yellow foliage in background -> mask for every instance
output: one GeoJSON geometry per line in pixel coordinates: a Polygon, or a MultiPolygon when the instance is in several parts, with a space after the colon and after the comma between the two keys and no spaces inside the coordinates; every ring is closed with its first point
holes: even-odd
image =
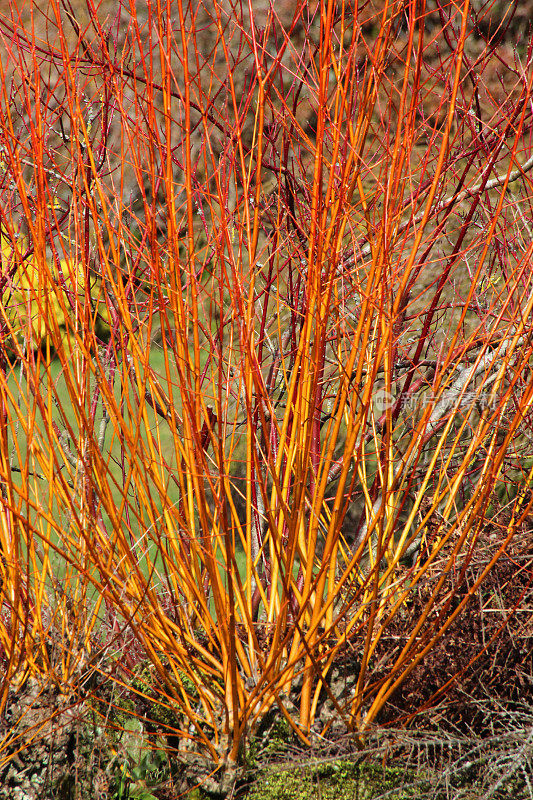
{"type": "MultiPolygon", "coordinates": [[[[48,337],[53,350],[57,350],[60,342],[64,350],[70,353],[75,345],[74,331],[82,329],[86,300],[84,268],[72,259],[62,259],[55,263],[47,261],[43,263],[34,253],[27,257],[23,257],[28,248],[28,240],[20,236],[14,244],[9,237],[2,232],[0,236],[2,275],[13,273],[2,293],[3,315],[12,329],[12,336],[27,348],[36,349],[44,346],[48,337]]],[[[102,292],[100,280],[93,279],[90,289],[91,307],[89,312],[96,321],[95,326],[99,336],[105,336],[108,329],[108,312],[102,292]]]]}

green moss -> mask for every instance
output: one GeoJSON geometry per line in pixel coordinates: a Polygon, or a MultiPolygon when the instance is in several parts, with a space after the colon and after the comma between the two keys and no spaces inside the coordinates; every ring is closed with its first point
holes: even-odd
{"type": "Polygon", "coordinates": [[[349,761],[341,759],[297,768],[289,768],[265,774],[252,788],[247,796],[247,800],[316,800],[370,800],[390,791],[390,800],[407,800],[421,795],[429,786],[423,787],[418,780],[416,788],[409,786],[417,776],[414,772],[409,772],[402,768],[391,768],[365,763],[359,764],[349,761]]]}

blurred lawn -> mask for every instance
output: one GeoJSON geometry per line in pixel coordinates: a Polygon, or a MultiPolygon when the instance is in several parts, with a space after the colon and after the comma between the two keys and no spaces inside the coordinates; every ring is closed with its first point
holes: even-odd
{"type": "MultiPolygon", "coordinates": [[[[50,486],[44,479],[32,451],[42,442],[41,452],[47,453],[49,437],[44,433],[47,423],[39,409],[36,414],[33,441],[29,442],[21,424],[12,423],[10,449],[15,484],[21,487],[26,461],[29,465],[30,475],[27,488],[32,508],[23,510],[36,528],[46,532],[45,515],[49,514],[55,522],[55,531],[48,528],[52,549],[50,554],[51,568],[55,577],[61,579],[69,569],[64,558],[53,552],[53,545],[64,546],[61,533],[67,534],[70,523],[66,511],[58,507],[58,500],[50,491],[50,486]],[[18,449],[13,445],[15,436],[18,449]]],[[[167,489],[163,498],[155,489],[151,494],[151,513],[156,522],[160,520],[164,530],[164,508],[177,507],[180,499],[179,489],[171,475],[176,464],[175,445],[170,426],[147,404],[146,411],[146,425],[141,427],[141,439],[147,444],[147,428],[151,431],[168,466],[168,474],[164,475],[165,467],[158,467],[167,489]]],[[[49,371],[41,370],[40,394],[46,404],[52,395],[60,400],[61,410],[55,402],[50,403],[52,420],[62,434],[65,430],[64,417],[69,421],[75,435],[78,430],[77,418],[68,391],[60,362],[56,358],[51,364],[49,371]]],[[[108,465],[108,481],[117,510],[123,500],[121,488],[127,478],[127,469],[123,472],[123,458],[131,460],[132,454],[123,453],[121,443],[111,422],[107,425],[103,456],[108,465]]],[[[132,513],[130,517],[131,528],[128,537],[136,551],[137,561],[144,575],[148,576],[155,566],[157,572],[163,565],[161,549],[132,513]]],[[[24,387],[24,379],[19,365],[14,363],[7,383],[16,404],[22,409],[32,405],[34,399],[24,387]]],[[[163,347],[155,343],[150,350],[149,363],[163,390],[168,395],[163,347]]],[[[238,540],[236,546],[237,563],[242,575],[246,574],[244,553],[238,540]]],[[[130,485],[128,495],[130,508],[141,506],[134,493],[134,488],[130,485]]],[[[112,532],[112,520],[102,507],[102,519],[107,531],[112,532]]],[[[102,417],[102,408],[100,399],[95,423],[97,433],[102,417]]],[[[129,399],[134,413],[138,402],[132,388],[129,399]]],[[[120,379],[115,381],[115,397],[120,403],[120,379]]],[[[64,459],[57,446],[53,446],[61,465],[64,459]]],[[[174,398],[179,413],[181,404],[174,387],[174,398]]],[[[125,410],[124,417],[134,430],[133,421],[125,410]]],[[[14,419],[13,401],[9,401],[10,412],[14,419]]],[[[121,521],[126,530],[124,514],[121,521]]],[[[90,397],[94,387],[92,379],[90,397]]],[[[220,559],[221,573],[224,564],[220,559]]],[[[95,596],[90,591],[88,597],[95,596]]]]}

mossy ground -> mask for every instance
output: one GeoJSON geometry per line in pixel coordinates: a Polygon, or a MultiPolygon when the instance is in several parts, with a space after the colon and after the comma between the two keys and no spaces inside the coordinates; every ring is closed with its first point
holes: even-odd
{"type": "Polygon", "coordinates": [[[423,796],[419,792],[425,790],[418,780],[416,791],[412,786],[414,774],[407,774],[403,767],[383,767],[377,764],[361,763],[340,759],[324,763],[319,763],[296,769],[286,768],[281,771],[276,770],[261,777],[246,795],[246,800],[314,800],[370,800],[389,792],[389,800],[402,800],[423,796]]]}

